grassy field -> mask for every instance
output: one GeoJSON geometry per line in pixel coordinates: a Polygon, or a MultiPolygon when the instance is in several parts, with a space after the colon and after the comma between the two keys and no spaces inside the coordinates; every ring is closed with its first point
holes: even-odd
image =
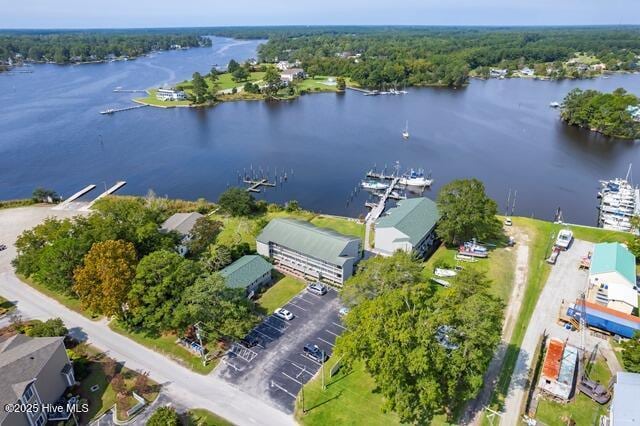
{"type": "MultiPolygon", "coordinates": [[[[162,354],[174,360],[184,366],[200,374],[209,374],[216,366],[219,360],[215,358],[211,360],[203,367],[201,357],[196,356],[181,346],[175,343],[177,339],[177,335],[164,335],[157,337],[148,335],[144,333],[129,331],[116,321],[111,321],[108,326],[114,331],[154,351],[162,354]]],[[[206,345],[210,352],[215,350],[215,346],[210,345],[206,345]]]]}
{"type": "Polygon", "coordinates": [[[205,409],[192,409],[187,412],[185,426],[233,426],[233,424],[225,419],[205,409]]]}
{"type": "Polygon", "coordinates": [[[156,98],[157,89],[148,89],[148,96],[142,98],[138,98],[134,99],[135,102],[149,105],[154,106],[168,108],[179,106],[188,106],[192,104],[192,102],[188,100],[176,101],[163,101],[156,98]]]}
{"type": "MultiPolygon", "coordinates": [[[[539,403],[536,415],[536,419],[550,426],[562,426],[567,424],[570,419],[574,421],[576,425],[591,425],[595,426],[599,425],[599,417],[608,413],[608,404],[602,405],[595,402],[580,392],[574,400],[569,403],[565,404],[545,399],[541,400],[539,403]]],[[[598,381],[606,386],[611,378],[611,374],[604,360],[599,359],[591,365],[589,375],[591,379],[598,381]]]]}
{"type": "MultiPolygon", "coordinates": [[[[235,82],[232,77],[231,73],[223,73],[218,75],[218,81],[213,82],[208,78],[204,78],[210,91],[213,86],[218,91],[231,89],[235,87],[240,88],[244,86],[246,82],[256,83],[261,81],[264,78],[265,72],[251,72],[248,81],[235,82]]],[[[186,80],[176,85],[176,87],[183,90],[187,93],[191,93],[193,86],[191,80],[186,80]]]]}
{"type": "Polygon", "coordinates": [[[264,292],[256,302],[259,309],[266,314],[272,313],[275,309],[281,307],[297,294],[305,288],[305,283],[295,278],[288,276],[286,276],[274,270],[274,280],[278,280],[271,287],[264,292]]]}
{"type": "Polygon", "coordinates": [[[0,297],[0,317],[3,315],[7,314],[13,310],[15,309],[15,305],[6,299],[1,296],[0,297]]]}

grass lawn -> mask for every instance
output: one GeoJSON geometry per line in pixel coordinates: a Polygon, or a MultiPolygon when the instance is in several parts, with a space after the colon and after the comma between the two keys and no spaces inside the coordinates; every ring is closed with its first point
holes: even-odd
{"type": "Polygon", "coordinates": [[[93,320],[101,319],[101,316],[94,314],[87,310],[82,308],[80,301],[76,298],[70,296],[57,293],[23,275],[17,274],[18,278],[24,283],[27,284],[36,290],[53,299],[70,309],[84,316],[93,320]]]}
{"type": "Polygon", "coordinates": [[[256,302],[258,308],[266,314],[272,313],[277,308],[281,307],[289,301],[289,300],[306,287],[304,282],[292,277],[284,275],[274,270],[274,280],[278,280],[271,287],[264,292],[256,302]]]}
{"type": "Polygon", "coordinates": [[[0,297],[0,316],[7,314],[11,311],[15,309],[15,305],[6,299],[1,296],[0,297]]]}
{"type": "Polygon", "coordinates": [[[312,78],[307,78],[298,82],[296,87],[300,90],[315,91],[321,91],[336,92],[337,90],[334,77],[334,84],[327,84],[329,76],[316,76],[312,78]]]}
{"type": "MultiPolygon", "coordinates": [[[[231,89],[234,87],[238,88],[244,86],[246,82],[256,83],[260,81],[264,78],[265,72],[251,72],[248,81],[235,82],[232,77],[231,73],[223,73],[218,75],[218,79],[215,83],[211,81],[211,79],[204,77],[205,81],[210,90],[214,85],[218,91],[223,90],[231,89]]],[[[193,86],[191,80],[186,80],[176,85],[176,87],[182,89],[187,93],[191,93],[193,86]]]]}
{"type": "MultiPolygon", "coordinates": [[[[523,303],[516,323],[497,385],[492,398],[491,407],[495,409],[501,409],[517,359],[520,346],[539,297],[550,271],[550,267],[545,261],[551,249],[552,239],[563,226],[535,219],[516,217],[513,220],[514,225],[524,228],[529,236],[529,273],[523,303]]],[[[570,226],[576,238],[594,242],[609,241],[625,241],[631,238],[628,234],[594,228],[575,226],[570,226]]],[[[489,424],[485,417],[482,424],[489,424]]]]}
{"type": "MultiPolygon", "coordinates": [[[[206,366],[203,366],[201,358],[192,354],[192,353],[174,342],[178,338],[174,335],[164,335],[157,337],[146,335],[146,333],[129,331],[116,321],[111,321],[108,326],[114,331],[148,348],[164,355],[174,360],[184,366],[200,374],[208,374],[214,369],[219,360],[215,357],[208,362],[206,366]]],[[[215,345],[206,345],[210,352],[215,352],[215,345]]]]}
{"type": "MultiPolygon", "coordinates": [[[[307,413],[302,412],[301,398],[298,398],[295,415],[297,420],[301,423],[308,426],[340,425],[396,425],[400,424],[398,417],[393,413],[382,413],[382,408],[384,400],[383,396],[374,392],[376,386],[371,376],[366,373],[362,364],[357,363],[351,372],[340,370],[337,375],[329,379],[328,367],[326,372],[327,388],[323,391],[321,385],[321,379],[319,375],[304,386],[304,403],[307,413]]],[[[330,361],[327,367],[334,365],[330,361]]]]}
{"type": "Polygon", "coordinates": [[[225,419],[205,409],[192,409],[187,412],[185,426],[199,426],[203,425],[210,426],[233,426],[233,424],[225,419]]]}
{"type": "Polygon", "coordinates": [[[156,98],[157,89],[148,89],[148,96],[143,98],[139,98],[133,99],[137,102],[154,106],[164,107],[166,108],[178,106],[187,106],[192,104],[192,102],[188,100],[176,101],[163,101],[156,98]]]}
{"type": "MultiPolygon", "coordinates": [[[[538,407],[536,415],[536,419],[550,426],[560,425],[566,425],[568,420],[572,419],[576,425],[599,425],[599,417],[608,413],[608,404],[604,405],[600,405],[583,394],[580,393],[571,403],[564,404],[544,399],[540,401],[538,407]]],[[[598,359],[590,367],[589,377],[594,380],[598,381],[606,386],[611,378],[611,373],[603,359],[598,359]]]]}
{"type": "Polygon", "coordinates": [[[309,221],[316,226],[328,228],[343,234],[359,237],[360,239],[364,241],[365,231],[365,227],[364,223],[357,222],[356,220],[350,220],[339,217],[319,215],[309,221]]]}

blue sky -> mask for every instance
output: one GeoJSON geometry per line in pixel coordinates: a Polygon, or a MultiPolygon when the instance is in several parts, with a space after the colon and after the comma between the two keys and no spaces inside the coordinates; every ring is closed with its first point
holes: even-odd
{"type": "Polygon", "coordinates": [[[0,0],[0,28],[92,28],[245,25],[290,25],[355,24],[450,25],[553,25],[640,24],[640,0],[382,0],[242,0],[238,1],[214,0],[0,0]]]}

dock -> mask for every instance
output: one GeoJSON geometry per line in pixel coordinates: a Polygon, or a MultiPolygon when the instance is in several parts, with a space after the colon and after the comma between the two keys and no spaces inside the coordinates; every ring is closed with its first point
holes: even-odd
{"type": "Polygon", "coordinates": [[[382,180],[392,180],[398,177],[394,174],[387,175],[387,174],[375,172],[374,170],[371,170],[367,172],[366,177],[369,178],[377,179],[382,180]]]}
{"type": "Polygon", "coordinates": [[[107,115],[113,114],[114,113],[126,111],[141,108],[143,108],[149,106],[145,104],[143,105],[137,105],[119,108],[111,109],[100,111],[100,114],[107,115]]]}
{"type": "Polygon", "coordinates": [[[141,89],[125,89],[117,88],[113,90],[113,92],[118,93],[147,93],[147,90],[141,89]]]}
{"type": "Polygon", "coordinates": [[[96,188],[96,184],[90,184],[85,187],[71,196],[54,207],[51,209],[57,210],[61,210],[65,209],[68,205],[77,199],[91,191],[96,188]]]}
{"type": "Polygon", "coordinates": [[[87,205],[78,210],[83,211],[89,211],[94,204],[99,200],[105,197],[114,193],[121,188],[126,185],[126,181],[119,181],[114,185],[108,189],[97,197],[87,205]]]}
{"type": "Polygon", "coordinates": [[[380,195],[380,199],[377,204],[373,203],[366,203],[367,208],[371,206],[371,211],[367,215],[365,219],[365,249],[370,250],[370,238],[369,238],[372,226],[382,214],[385,209],[387,200],[389,199],[391,194],[397,186],[400,179],[399,177],[394,177],[391,183],[384,193],[380,195]]]}
{"type": "Polygon", "coordinates": [[[260,187],[264,186],[267,187],[276,187],[276,184],[268,181],[267,179],[255,180],[244,178],[243,181],[246,184],[251,185],[246,189],[248,193],[249,192],[260,193],[261,191],[260,187]]]}

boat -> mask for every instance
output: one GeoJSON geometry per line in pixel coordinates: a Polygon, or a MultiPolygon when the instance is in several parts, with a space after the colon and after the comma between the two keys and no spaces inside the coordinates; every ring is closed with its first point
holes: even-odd
{"type": "Polygon", "coordinates": [[[113,114],[115,111],[115,109],[106,109],[108,110],[100,111],[100,114],[113,114]]]}
{"type": "Polygon", "coordinates": [[[555,101],[552,102],[548,105],[553,108],[558,108],[560,107],[560,103],[559,103],[555,101]]]}
{"type": "Polygon", "coordinates": [[[484,246],[477,243],[475,239],[467,242],[460,246],[458,252],[465,255],[475,257],[484,258],[488,257],[488,249],[484,246]]]}
{"type": "Polygon", "coordinates": [[[402,136],[405,140],[408,139],[409,139],[410,134],[409,136],[408,126],[408,122],[407,120],[404,130],[402,132],[402,136]]]}
{"type": "Polygon", "coordinates": [[[376,190],[383,190],[388,189],[389,185],[383,182],[374,181],[370,180],[366,180],[361,182],[361,187],[365,189],[376,190]]]}
{"type": "Polygon", "coordinates": [[[433,181],[430,177],[425,177],[424,171],[421,169],[416,170],[410,169],[409,173],[406,173],[400,178],[398,183],[401,185],[417,187],[422,187],[420,188],[429,187],[432,185],[433,181]]]}
{"type": "Polygon", "coordinates": [[[439,277],[451,277],[456,276],[458,272],[457,271],[443,268],[435,268],[434,272],[434,276],[435,275],[439,277]]]}
{"type": "Polygon", "coordinates": [[[640,214],[640,189],[632,185],[630,177],[632,165],[630,164],[625,178],[618,178],[607,180],[600,180],[600,189],[598,193],[600,200],[598,225],[603,228],[612,230],[629,232],[633,230],[631,223],[631,218],[640,214]]]}
{"type": "Polygon", "coordinates": [[[478,261],[478,259],[477,258],[466,254],[458,253],[455,257],[456,260],[461,261],[473,263],[478,261]]]}
{"type": "Polygon", "coordinates": [[[432,277],[431,276],[431,280],[436,283],[443,286],[444,287],[449,287],[451,283],[443,279],[432,277]]]}
{"type": "Polygon", "coordinates": [[[562,250],[567,250],[573,240],[573,232],[569,229],[562,229],[558,234],[554,245],[562,250]]]}

